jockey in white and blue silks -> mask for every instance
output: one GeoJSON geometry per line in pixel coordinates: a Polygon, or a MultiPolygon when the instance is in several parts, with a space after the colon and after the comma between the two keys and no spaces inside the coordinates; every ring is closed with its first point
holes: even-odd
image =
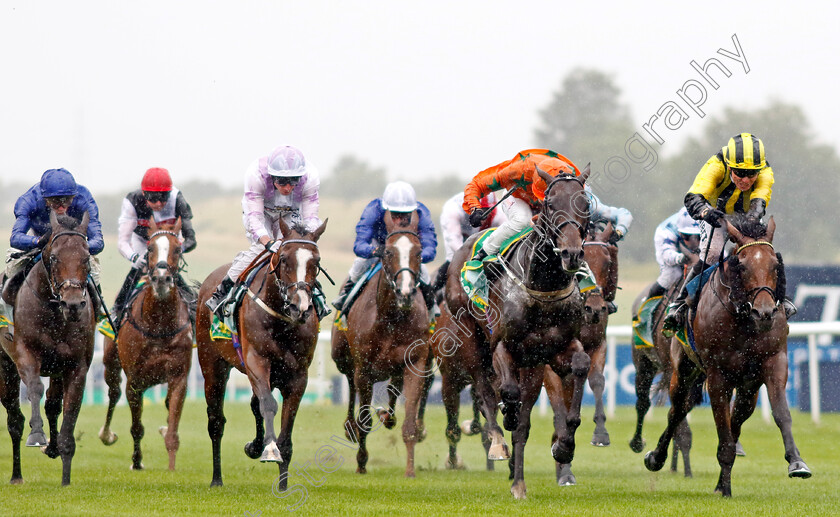
{"type": "Polygon", "coordinates": [[[677,212],[673,214],[657,226],[654,236],[655,256],[660,268],[660,274],[656,281],[651,287],[648,294],[648,298],[664,295],[667,290],[677,282],[683,278],[684,265],[690,261],[690,256],[684,252],[698,253],[700,230],[700,224],[689,215],[688,210],[684,207],[677,212]]]}
{"type": "MultiPolygon", "coordinates": [[[[43,174],[40,182],[29,189],[19,197],[14,207],[15,221],[13,225],[10,242],[11,246],[7,253],[5,274],[4,299],[12,304],[23,279],[23,273],[34,258],[33,253],[27,253],[44,247],[51,233],[50,211],[54,211],[58,215],[66,215],[80,221],[87,212],[89,219],[86,232],[90,256],[90,274],[96,286],[99,286],[100,265],[95,256],[104,249],[104,240],[102,234],[98,208],[89,190],[85,187],[76,183],[71,173],[65,169],[49,169],[43,174]]],[[[99,302],[95,300],[97,307],[99,302]]]]}
{"type": "Polygon", "coordinates": [[[610,255],[610,268],[608,277],[606,281],[606,285],[602,286],[605,301],[610,314],[617,312],[617,307],[614,301],[616,296],[618,279],[618,252],[617,243],[625,237],[633,221],[633,217],[630,211],[622,207],[615,207],[602,203],[598,197],[592,192],[591,187],[587,184],[584,189],[590,199],[590,223],[608,222],[612,223],[613,229],[608,241],[611,246],[608,248],[610,255]]]}
{"type": "Polygon", "coordinates": [[[425,264],[435,259],[437,240],[433,221],[429,209],[423,204],[417,201],[415,191],[411,185],[400,180],[387,185],[382,197],[373,200],[366,206],[356,227],[356,239],[354,245],[354,252],[357,256],[349,272],[349,277],[333,304],[338,310],[342,310],[347,295],[363,275],[372,265],[377,258],[376,253],[377,249],[384,245],[387,235],[385,220],[386,215],[389,211],[394,217],[407,216],[416,211],[418,215],[418,234],[422,248],[421,253],[420,286],[428,307],[434,300],[429,275],[425,264]]]}
{"type": "Polygon", "coordinates": [[[279,146],[269,155],[256,160],[247,168],[244,186],[244,195],[242,199],[243,221],[251,247],[237,254],[227,274],[206,304],[213,312],[227,296],[238,277],[261,252],[272,247],[275,242],[284,239],[278,222],[281,217],[289,227],[299,226],[310,232],[318,228],[322,223],[318,216],[320,179],[317,168],[307,160],[299,149],[291,146],[279,146]]]}

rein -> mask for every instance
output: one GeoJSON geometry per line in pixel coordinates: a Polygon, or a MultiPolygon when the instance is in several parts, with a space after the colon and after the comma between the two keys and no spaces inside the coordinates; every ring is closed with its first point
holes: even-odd
{"type": "MultiPolygon", "coordinates": [[[[383,267],[383,274],[379,277],[385,276],[392,290],[396,291],[397,288],[395,279],[403,272],[408,272],[413,276],[415,281],[414,286],[416,289],[420,282],[419,272],[415,271],[409,267],[401,268],[392,275],[383,267]]],[[[407,234],[416,237],[419,242],[420,238],[416,232],[409,230],[397,230],[390,233],[386,236],[385,241],[387,242],[390,237],[394,235],[407,234]]]]}
{"type": "MultiPolygon", "coordinates": [[[[315,241],[307,239],[289,239],[281,242],[277,251],[272,254],[269,260],[269,267],[268,274],[274,275],[275,284],[278,289],[278,293],[283,304],[280,311],[275,310],[258,297],[258,293],[262,292],[265,285],[265,277],[262,284],[256,293],[249,288],[248,293],[249,297],[261,308],[270,315],[276,318],[291,323],[295,322],[289,315],[284,314],[291,305],[288,291],[292,288],[306,292],[314,304],[314,297],[312,293],[313,286],[303,281],[295,282],[290,284],[282,281],[278,273],[279,267],[279,262],[278,253],[282,247],[288,244],[303,244],[318,247],[315,241]]],[[[319,265],[319,270],[324,271],[322,270],[319,265]]]]}
{"type": "Polygon", "coordinates": [[[528,288],[512,271],[504,259],[501,258],[497,261],[502,264],[504,270],[509,278],[518,286],[526,292],[529,296],[538,301],[543,302],[555,302],[564,300],[573,294],[577,286],[576,282],[570,282],[568,286],[562,289],[553,291],[541,291],[528,288]]]}
{"type": "MultiPolygon", "coordinates": [[[[186,329],[192,326],[188,318],[187,322],[183,325],[175,330],[164,332],[155,332],[142,329],[132,316],[132,311],[128,310],[127,313],[126,318],[131,325],[146,338],[157,339],[165,339],[173,337],[184,331],[186,329]]],[[[143,295],[143,302],[145,299],[146,293],[144,290],[143,295]]],[[[141,303],[141,316],[142,312],[143,303],[141,303]]]]}
{"type": "MultiPolygon", "coordinates": [[[[66,286],[83,290],[83,297],[87,296],[86,282],[83,282],[77,279],[67,279],[57,286],[55,286],[53,281],[50,261],[42,253],[42,262],[44,265],[52,297],[49,302],[55,303],[60,301],[60,291],[66,286]]],[[[87,235],[74,231],[63,231],[55,234],[50,238],[49,247],[52,248],[53,244],[59,237],[66,236],[80,236],[87,242],[87,235]]]]}

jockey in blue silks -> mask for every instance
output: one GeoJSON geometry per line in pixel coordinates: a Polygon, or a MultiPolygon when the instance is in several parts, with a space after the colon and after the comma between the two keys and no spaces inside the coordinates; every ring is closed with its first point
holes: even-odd
{"type": "Polygon", "coordinates": [[[429,209],[423,204],[417,201],[415,191],[411,185],[401,180],[387,185],[382,197],[373,200],[366,206],[356,227],[356,239],[354,245],[354,251],[357,256],[349,272],[349,277],[343,286],[338,297],[333,303],[337,310],[342,311],[347,296],[361,277],[373,264],[376,259],[377,250],[384,245],[387,235],[385,218],[388,213],[393,217],[410,217],[415,210],[419,216],[418,233],[422,249],[421,254],[420,288],[429,309],[435,302],[428,271],[424,264],[433,261],[436,255],[437,240],[433,221],[429,209]]]}

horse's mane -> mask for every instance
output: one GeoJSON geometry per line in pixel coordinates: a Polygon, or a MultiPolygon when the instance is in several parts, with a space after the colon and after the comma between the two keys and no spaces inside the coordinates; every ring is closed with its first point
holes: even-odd
{"type": "Polygon", "coordinates": [[[72,230],[76,229],[80,225],[81,221],[73,217],[66,214],[56,215],[56,218],[60,226],[72,230]]]}
{"type": "Polygon", "coordinates": [[[298,233],[302,239],[312,234],[313,232],[307,230],[306,226],[299,222],[295,222],[288,228],[293,232],[298,233]]]}
{"type": "Polygon", "coordinates": [[[759,220],[755,218],[747,217],[745,214],[735,213],[727,216],[727,219],[740,233],[746,237],[754,239],[759,239],[765,236],[767,231],[767,226],[759,220]]]}

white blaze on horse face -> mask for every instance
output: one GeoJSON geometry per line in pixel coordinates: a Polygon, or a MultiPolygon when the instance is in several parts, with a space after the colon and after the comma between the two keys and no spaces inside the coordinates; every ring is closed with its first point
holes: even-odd
{"type": "MultiPolygon", "coordinates": [[[[306,282],[306,274],[308,262],[314,257],[314,254],[309,250],[301,248],[297,250],[296,255],[297,267],[296,278],[296,282],[306,282]]],[[[304,312],[308,309],[311,302],[306,290],[299,289],[295,292],[298,297],[298,306],[300,311],[304,312]]]]}
{"type": "Polygon", "coordinates": [[[164,235],[158,236],[155,241],[156,243],[157,254],[151,264],[157,264],[161,262],[167,263],[169,252],[170,243],[168,238],[164,235]]]}
{"type": "MultiPolygon", "coordinates": [[[[413,245],[410,239],[406,236],[401,236],[394,245],[397,249],[399,253],[399,270],[409,269],[410,265],[410,253],[413,245]]],[[[404,271],[400,273],[402,280],[399,285],[400,293],[404,296],[409,296],[412,291],[412,276],[408,271],[404,271]]]]}

